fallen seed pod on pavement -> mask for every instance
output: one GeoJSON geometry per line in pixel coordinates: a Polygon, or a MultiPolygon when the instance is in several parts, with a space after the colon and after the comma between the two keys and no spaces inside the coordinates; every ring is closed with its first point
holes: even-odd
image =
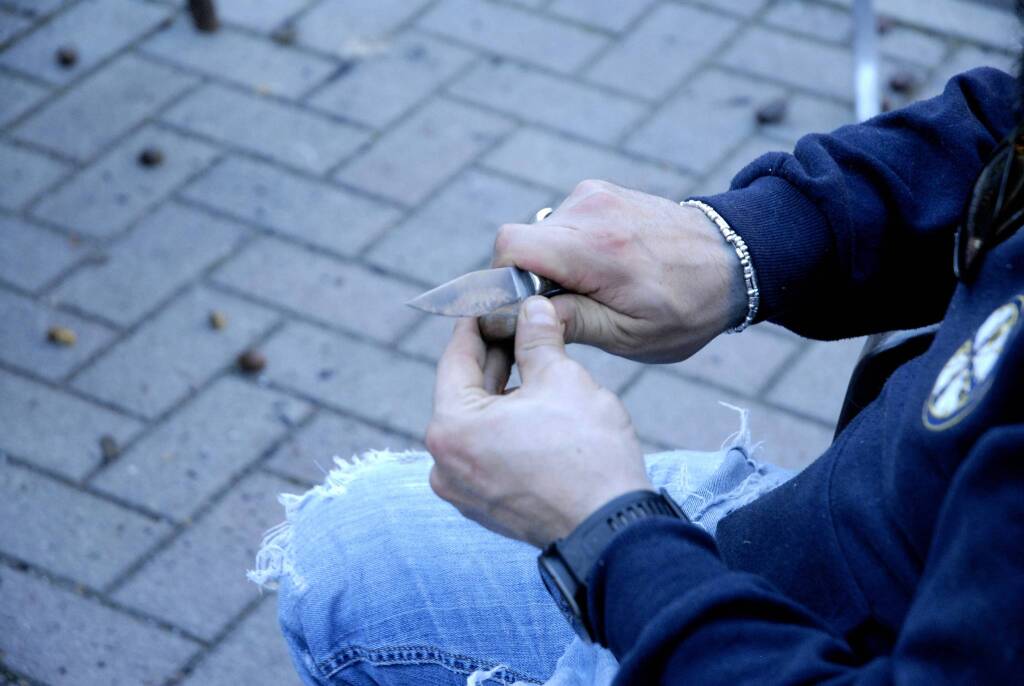
{"type": "Polygon", "coordinates": [[[100,437],[99,441],[102,457],[104,462],[108,462],[117,458],[121,452],[120,446],[115,438],[108,434],[106,434],[100,437]]]}
{"type": "Polygon", "coordinates": [[[77,342],[77,337],[74,331],[69,328],[60,326],[51,326],[47,332],[47,339],[52,343],[67,347],[73,346],[77,342]]]}
{"type": "Polygon", "coordinates": [[[240,354],[237,359],[237,363],[240,369],[246,373],[258,373],[264,369],[267,361],[264,355],[258,351],[253,349],[249,349],[240,354]]]}
{"type": "Polygon", "coordinates": [[[64,68],[70,68],[76,65],[78,61],[78,52],[73,46],[62,46],[57,49],[55,56],[57,63],[64,68]]]}
{"type": "Polygon", "coordinates": [[[151,147],[147,147],[140,152],[138,158],[139,164],[145,167],[154,167],[160,165],[164,160],[164,154],[159,148],[151,147]]]}
{"type": "Polygon", "coordinates": [[[757,122],[762,125],[779,123],[785,118],[788,108],[788,104],[786,100],[780,97],[772,100],[758,107],[755,114],[757,122]]]}

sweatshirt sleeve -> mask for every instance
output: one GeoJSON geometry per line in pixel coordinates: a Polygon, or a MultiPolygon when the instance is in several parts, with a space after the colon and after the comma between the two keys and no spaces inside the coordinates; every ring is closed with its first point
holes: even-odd
{"type": "Polygon", "coordinates": [[[1015,125],[1018,89],[1014,78],[994,68],[981,68],[954,77],[940,96],[881,116],[863,124],[843,127],[829,134],[805,135],[791,154],[768,153],[738,173],[729,192],[700,198],[714,207],[746,241],[757,274],[761,296],[760,319],[769,319],[812,338],[838,338],[932,323],[941,317],[955,284],[952,271],[954,234],[978,175],[995,147],[1015,125]]]}
{"type": "Polygon", "coordinates": [[[752,684],[760,685],[878,683],[935,684],[951,680],[964,683],[1009,683],[1019,680],[1019,661],[1024,652],[1024,545],[1024,461],[1024,426],[1016,425],[990,430],[977,444],[955,474],[939,515],[924,572],[892,653],[883,657],[861,657],[810,613],[755,575],[728,570],[718,558],[712,538],[693,525],[662,518],[637,522],[615,538],[591,573],[589,607],[600,639],[622,663],[615,685],[752,684]]]}

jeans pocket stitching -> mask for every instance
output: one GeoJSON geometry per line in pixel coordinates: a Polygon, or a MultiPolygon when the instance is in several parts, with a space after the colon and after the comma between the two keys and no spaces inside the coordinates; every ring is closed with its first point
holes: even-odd
{"type": "MultiPolygon", "coordinates": [[[[456,673],[469,675],[476,671],[493,669],[502,663],[495,661],[481,661],[467,656],[449,652],[430,646],[412,645],[375,648],[369,648],[361,646],[347,646],[320,660],[317,666],[321,673],[330,678],[347,668],[360,662],[366,662],[376,666],[390,666],[434,664],[456,673]]],[[[512,684],[518,681],[533,684],[543,683],[508,667],[503,667],[500,673],[492,678],[507,684],[512,684]]]]}

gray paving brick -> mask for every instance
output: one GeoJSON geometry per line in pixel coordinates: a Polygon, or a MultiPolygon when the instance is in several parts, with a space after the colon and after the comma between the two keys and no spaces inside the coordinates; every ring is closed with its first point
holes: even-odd
{"type": "Polygon", "coordinates": [[[0,206],[14,210],[19,209],[35,196],[54,183],[69,171],[68,166],[39,153],[13,146],[0,139],[0,206]]]}
{"type": "Polygon", "coordinates": [[[324,183],[317,182],[288,173],[265,163],[233,157],[217,165],[186,188],[183,193],[187,198],[269,228],[277,232],[348,255],[356,254],[399,218],[399,211],[324,183]]]}
{"type": "Polygon", "coordinates": [[[20,16],[5,12],[0,9],[0,50],[4,49],[20,34],[26,31],[33,23],[29,20],[20,16]]]}
{"type": "Polygon", "coordinates": [[[198,645],[67,590],[55,588],[41,579],[0,566],[0,590],[6,601],[0,605],[0,625],[6,628],[0,635],[0,646],[6,666],[53,686],[80,686],[84,684],[102,684],[113,686],[153,685],[163,683],[199,649],[198,645]]]}
{"type": "Polygon", "coordinates": [[[548,12],[614,32],[621,32],[649,8],[653,4],[652,0],[625,2],[617,0],[556,0],[547,8],[548,12]]]}
{"type": "Polygon", "coordinates": [[[0,279],[29,291],[37,290],[83,256],[84,250],[66,238],[34,226],[18,218],[0,214],[0,279]]]}
{"type": "Polygon", "coordinates": [[[387,233],[367,256],[371,262],[384,268],[422,279],[426,284],[439,283],[467,271],[484,266],[489,261],[497,227],[503,223],[529,220],[538,209],[551,202],[550,194],[482,172],[470,171],[453,182],[406,221],[387,233]]]}
{"type": "Polygon", "coordinates": [[[189,17],[182,16],[168,29],[159,33],[144,45],[144,52],[214,78],[228,80],[267,93],[289,97],[296,97],[324,79],[335,69],[335,65],[329,60],[283,47],[273,42],[226,29],[210,34],[195,31],[189,17]]]}
{"type": "MultiPolygon", "coordinates": [[[[878,0],[876,12],[916,26],[962,38],[1005,50],[1017,51],[1019,42],[1019,24],[1011,12],[982,4],[974,0],[931,0],[925,12],[918,0],[878,0]]],[[[850,0],[843,0],[844,4],[848,4],[850,0]]]]}
{"type": "Polygon", "coordinates": [[[596,82],[646,98],[661,98],[688,72],[718,50],[720,45],[736,30],[738,24],[735,19],[698,8],[674,5],[663,5],[642,20],[641,24],[610,50],[586,72],[587,77],[596,82]]]}
{"type": "Polygon", "coordinates": [[[554,77],[511,62],[483,62],[449,90],[465,99],[502,110],[525,121],[546,126],[600,142],[610,143],[615,141],[647,111],[646,107],[633,100],[608,93],[575,81],[554,77]]]}
{"type": "Polygon", "coordinates": [[[762,21],[772,27],[786,29],[793,32],[823,40],[840,43],[849,40],[852,29],[852,13],[848,10],[842,9],[812,0],[785,0],[771,7],[764,15],[762,21]]]}
{"type": "Polygon", "coordinates": [[[94,588],[101,588],[112,581],[119,573],[156,543],[170,530],[169,525],[151,520],[141,515],[50,479],[15,467],[0,470],[0,518],[18,525],[0,528],[0,550],[49,571],[75,580],[94,588]]]}
{"type": "Polygon", "coordinates": [[[0,72],[0,91],[5,95],[0,100],[0,126],[5,126],[19,117],[34,106],[48,95],[49,91],[45,88],[13,74],[0,72]]]}
{"type": "Polygon", "coordinates": [[[181,520],[189,517],[213,495],[237,477],[239,473],[260,456],[311,408],[305,403],[233,377],[224,377],[134,445],[121,457],[91,480],[95,488],[147,508],[181,520]]]}
{"type": "Polygon", "coordinates": [[[80,172],[58,190],[44,198],[34,206],[31,214],[76,232],[97,236],[108,236],[123,230],[195,173],[199,172],[213,160],[216,152],[208,145],[173,132],[147,126],[127,139],[80,172]],[[147,147],[160,148],[166,155],[160,166],[141,168],[137,160],[139,153],[147,147]]]}
{"type": "Polygon", "coordinates": [[[303,324],[291,324],[268,342],[265,348],[268,359],[267,376],[274,383],[312,397],[328,406],[419,436],[424,432],[431,413],[434,374],[432,366],[405,358],[371,345],[359,342],[303,324]]]}
{"type": "Polygon", "coordinates": [[[0,310],[3,314],[3,322],[0,326],[0,360],[32,374],[51,380],[62,378],[113,339],[113,333],[107,328],[24,297],[0,290],[0,310]],[[51,326],[59,326],[69,328],[75,333],[77,340],[73,346],[58,345],[47,340],[47,333],[51,326]]]}
{"type": "Polygon", "coordinates": [[[889,29],[879,37],[879,47],[881,54],[917,64],[930,68],[937,66],[944,58],[948,49],[947,43],[943,39],[930,34],[903,27],[896,26],[889,29]]]}
{"type": "Polygon", "coordinates": [[[178,288],[207,267],[227,255],[237,244],[244,231],[240,226],[184,206],[172,204],[162,207],[148,217],[127,237],[113,246],[104,261],[89,263],[63,282],[52,296],[58,301],[101,316],[120,325],[130,325],[178,288]]]}
{"type": "Polygon", "coordinates": [[[151,418],[157,416],[188,395],[218,370],[231,363],[236,355],[271,327],[276,318],[272,312],[233,297],[204,290],[190,290],[177,298],[174,303],[118,344],[74,378],[73,386],[86,393],[151,418]],[[209,325],[210,311],[220,311],[227,317],[227,326],[218,332],[209,325]]]}
{"type": "Polygon", "coordinates": [[[165,115],[166,121],[228,144],[235,145],[295,167],[321,174],[352,153],[367,140],[367,134],[353,127],[256,95],[246,95],[215,85],[208,85],[185,99],[165,115]]]}
{"type": "Polygon", "coordinates": [[[94,73],[49,103],[29,119],[13,130],[13,137],[82,161],[92,157],[116,139],[143,121],[172,99],[194,84],[197,80],[169,68],[126,55],[104,69],[94,73]]]}
{"type": "Polygon", "coordinates": [[[235,24],[262,32],[268,32],[281,24],[294,14],[310,4],[311,0],[277,0],[273,2],[254,2],[250,0],[217,0],[216,6],[218,15],[222,22],[235,24]]]}
{"type": "Polygon", "coordinates": [[[296,490],[292,484],[263,474],[254,474],[235,485],[219,503],[198,522],[155,557],[134,577],[114,595],[115,599],[167,620],[204,638],[212,638],[234,617],[258,596],[259,590],[244,577],[244,571],[251,567],[263,533],[283,519],[283,513],[276,501],[277,493],[296,490]]]}
{"type": "Polygon", "coordinates": [[[69,4],[70,0],[2,0],[2,6],[15,10],[34,18],[40,18],[52,13],[62,6],[69,4]]]}
{"type": "Polygon", "coordinates": [[[838,418],[850,376],[863,347],[864,339],[850,339],[837,342],[815,343],[800,358],[771,391],[769,399],[779,404],[818,418],[833,425],[838,418]]]}
{"type": "Polygon", "coordinates": [[[391,34],[415,15],[427,4],[429,0],[325,0],[303,15],[297,23],[299,41],[304,44],[348,58],[363,58],[386,48],[391,34]]]}
{"type": "Polygon", "coordinates": [[[130,0],[85,0],[58,15],[18,41],[0,55],[0,64],[57,84],[66,83],[84,73],[106,58],[118,52],[127,45],[155,27],[170,14],[169,8],[149,3],[134,2],[130,0]],[[71,69],[62,68],[55,59],[55,51],[63,45],[74,45],[79,52],[78,63],[71,69]]]}
{"type": "Polygon", "coordinates": [[[399,349],[410,354],[417,355],[437,361],[443,352],[451,336],[455,320],[451,318],[429,315],[423,317],[422,322],[408,335],[399,341],[399,349]]]}
{"type": "Polygon", "coordinates": [[[770,138],[762,134],[755,134],[749,138],[716,165],[713,172],[693,188],[692,195],[700,195],[720,193],[729,189],[732,180],[739,171],[765,153],[775,151],[789,152],[790,147],[776,138],[770,138]]]}
{"type": "Polygon", "coordinates": [[[581,67],[606,45],[609,40],[598,33],[584,30],[571,24],[541,18],[535,14],[507,6],[472,0],[445,0],[419,19],[419,26],[469,44],[483,50],[559,71],[571,72],[581,67]]]}
{"type": "Polygon", "coordinates": [[[768,2],[768,0],[697,0],[698,3],[713,9],[727,12],[747,18],[752,17],[760,11],[768,2]]]}
{"type": "Polygon", "coordinates": [[[212,684],[245,684],[249,686],[300,686],[300,680],[292,665],[286,645],[277,623],[276,599],[272,596],[263,600],[256,611],[248,617],[211,653],[205,657],[188,679],[183,682],[184,686],[208,686],[212,684]]]}
{"type": "Polygon", "coordinates": [[[746,31],[718,58],[720,63],[752,74],[846,100],[852,100],[852,57],[847,49],[828,45],[811,40],[756,27],[746,31]]]}
{"type": "Polygon", "coordinates": [[[350,70],[315,93],[308,101],[314,107],[378,128],[384,128],[432,93],[441,84],[453,76],[466,65],[472,57],[472,53],[427,36],[405,33],[380,51],[355,62],[350,70]]]}
{"type": "Polygon", "coordinates": [[[783,95],[783,89],[750,79],[711,69],[689,83],[647,122],[628,138],[625,147],[637,153],[671,161],[680,166],[702,173],[708,172],[730,150],[757,129],[755,114],[758,107],[783,95]]]}
{"type": "Polygon", "coordinates": [[[415,312],[403,304],[420,293],[420,289],[386,278],[359,265],[345,263],[275,239],[267,238],[259,241],[219,269],[215,275],[217,281],[247,294],[306,314],[329,324],[389,342],[416,318],[415,312]]]}
{"type": "Polygon", "coordinates": [[[466,164],[506,133],[511,124],[504,118],[445,100],[435,100],[381,137],[367,152],[354,160],[340,171],[336,178],[351,185],[411,204],[421,202],[466,164]]]}
{"type": "Polygon", "coordinates": [[[797,419],[786,413],[679,378],[668,372],[649,369],[623,397],[639,435],[675,448],[706,450],[716,450],[726,438],[739,429],[739,416],[735,411],[718,404],[724,402],[749,409],[752,437],[755,442],[764,442],[760,458],[788,467],[802,467],[820,455],[831,443],[831,431],[817,424],[797,419]]]}
{"type": "Polygon", "coordinates": [[[572,141],[534,129],[522,129],[485,158],[485,166],[567,193],[580,181],[590,178],[603,179],[628,187],[671,198],[682,197],[692,182],[689,178],[664,166],[634,160],[605,148],[572,141]]]}
{"type": "Polygon", "coordinates": [[[746,332],[742,336],[730,335],[719,336],[695,355],[684,361],[665,368],[699,381],[708,381],[730,389],[747,396],[757,396],[766,383],[777,371],[780,365],[796,351],[799,345],[795,342],[754,328],[746,332]]]}
{"type": "Polygon", "coordinates": [[[103,460],[98,440],[104,435],[109,435],[122,444],[134,436],[142,428],[138,422],[72,396],[0,371],[0,396],[5,400],[0,405],[0,450],[44,468],[54,470],[77,481],[103,460]]]}
{"type": "Polygon", "coordinates": [[[780,123],[760,126],[759,131],[767,136],[775,138],[786,143],[791,147],[804,135],[811,133],[827,133],[845,125],[855,123],[856,117],[852,107],[814,96],[794,92],[787,99],[788,105],[785,117],[780,123]]]}
{"type": "Polygon", "coordinates": [[[385,431],[356,420],[322,411],[309,425],[283,443],[267,463],[268,467],[278,472],[306,482],[312,485],[323,481],[327,471],[334,467],[333,457],[348,459],[356,455],[361,455],[370,450],[406,450],[415,448],[422,449],[421,445],[403,436],[385,431]]]}

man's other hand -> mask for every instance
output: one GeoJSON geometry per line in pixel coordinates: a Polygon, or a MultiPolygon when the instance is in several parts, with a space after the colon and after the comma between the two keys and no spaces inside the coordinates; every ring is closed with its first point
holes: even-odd
{"type": "Polygon", "coordinates": [[[535,224],[508,224],[501,227],[495,243],[494,266],[515,265],[555,281],[577,295],[562,295],[552,298],[569,341],[590,344],[615,354],[645,362],[673,362],[688,358],[718,334],[742,321],[748,305],[739,260],[714,224],[698,209],[602,181],[583,181],[548,218],[535,224]]]}
{"type": "Polygon", "coordinates": [[[642,452],[626,410],[616,395],[600,387],[591,376],[565,353],[562,329],[550,300],[536,296],[525,301],[519,315],[514,349],[523,385],[508,394],[494,394],[485,389],[485,347],[474,319],[459,320],[451,341],[438,366],[433,415],[425,441],[435,461],[429,480],[434,491],[470,518],[499,533],[541,547],[570,533],[578,524],[610,499],[634,490],[653,489],[646,474],[642,452]]]}

